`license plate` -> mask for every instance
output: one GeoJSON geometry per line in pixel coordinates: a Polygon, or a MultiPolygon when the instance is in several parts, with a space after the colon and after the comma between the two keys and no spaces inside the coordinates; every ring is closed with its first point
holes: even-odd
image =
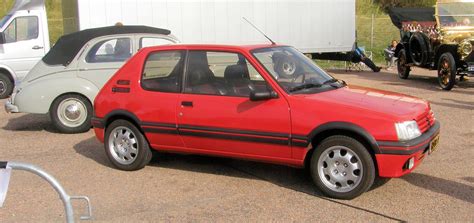
{"type": "Polygon", "coordinates": [[[474,66],[469,66],[468,69],[468,71],[474,71],[474,66]]]}
{"type": "Polygon", "coordinates": [[[439,135],[438,135],[430,142],[429,149],[429,153],[427,154],[431,154],[432,153],[436,150],[439,143],[439,135]]]}

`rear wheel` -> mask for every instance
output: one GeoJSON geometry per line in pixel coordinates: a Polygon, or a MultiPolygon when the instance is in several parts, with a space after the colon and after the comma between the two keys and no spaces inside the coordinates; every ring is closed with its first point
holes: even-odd
{"type": "Polygon", "coordinates": [[[338,136],[332,136],[326,139],[317,147],[312,156],[310,169],[312,178],[317,187],[326,195],[333,198],[342,199],[352,199],[358,196],[368,190],[374,182],[375,174],[375,169],[373,161],[367,149],[358,141],[350,137],[337,135],[338,136]]]}
{"type": "Polygon", "coordinates": [[[149,163],[152,157],[152,153],[149,146],[148,142],[143,134],[139,131],[137,127],[128,121],[124,120],[116,120],[109,125],[106,129],[104,143],[107,156],[114,166],[122,170],[132,171],[141,169],[149,163]]]}
{"type": "Polygon", "coordinates": [[[451,53],[448,52],[441,55],[441,56],[438,63],[438,81],[440,85],[443,90],[451,90],[455,84],[457,70],[456,68],[456,64],[454,58],[451,53]]]}
{"type": "Polygon", "coordinates": [[[398,76],[402,79],[407,79],[409,75],[410,71],[410,66],[407,65],[407,59],[406,52],[403,48],[402,50],[400,50],[398,55],[397,66],[398,76]]]}
{"type": "Polygon", "coordinates": [[[13,91],[14,84],[13,83],[9,77],[3,73],[0,73],[0,99],[3,99],[9,97],[13,91]]]}
{"type": "Polygon", "coordinates": [[[91,127],[91,119],[93,110],[91,104],[88,99],[80,95],[72,94],[67,94],[61,96],[54,100],[50,109],[50,117],[55,127],[60,131],[64,133],[77,133],[84,132],[88,131],[91,127]]]}

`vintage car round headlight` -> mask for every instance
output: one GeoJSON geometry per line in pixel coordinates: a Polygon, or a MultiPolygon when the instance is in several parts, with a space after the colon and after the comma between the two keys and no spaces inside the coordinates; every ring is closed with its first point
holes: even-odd
{"type": "Polygon", "coordinates": [[[460,46],[461,48],[461,52],[465,55],[469,55],[471,53],[472,49],[472,45],[470,41],[463,41],[460,46]]]}

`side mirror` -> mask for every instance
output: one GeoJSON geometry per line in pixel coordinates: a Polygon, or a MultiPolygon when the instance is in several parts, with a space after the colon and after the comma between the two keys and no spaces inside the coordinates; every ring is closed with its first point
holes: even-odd
{"type": "Polygon", "coordinates": [[[278,94],[274,91],[264,90],[266,91],[252,91],[250,94],[250,100],[253,101],[258,101],[267,100],[275,98],[278,98],[278,94]]]}
{"type": "Polygon", "coordinates": [[[0,32],[0,44],[5,44],[6,42],[5,36],[3,32],[0,32]]]}

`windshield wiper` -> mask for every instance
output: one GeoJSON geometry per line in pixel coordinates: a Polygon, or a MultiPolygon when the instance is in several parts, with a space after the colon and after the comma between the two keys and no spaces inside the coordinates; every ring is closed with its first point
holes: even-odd
{"type": "Polygon", "coordinates": [[[310,83],[306,83],[308,84],[305,84],[298,86],[293,87],[289,89],[289,92],[293,92],[305,89],[314,88],[318,88],[322,86],[321,84],[310,83]]]}
{"type": "Polygon", "coordinates": [[[345,82],[345,81],[333,78],[334,79],[325,80],[327,81],[323,82],[323,86],[325,84],[329,84],[331,87],[338,88],[342,86],[340,85],[344,86],[348,85],[345,82]],[[336,84],[336,85],[333,83],[338,83],[339,85],[336,84]]]}
{"type": "Polygon", "coordinates": [[[323,82],[322,85],[336,82],[339,80],[334,78],[332,79],[330,79],[323,82]]]}

